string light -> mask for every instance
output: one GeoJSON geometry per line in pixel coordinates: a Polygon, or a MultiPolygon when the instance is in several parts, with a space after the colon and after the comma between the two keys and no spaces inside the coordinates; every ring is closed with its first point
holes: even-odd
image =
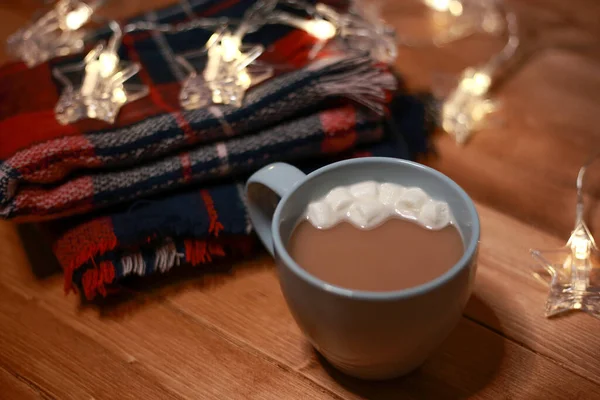
{"type": "Polygon", "coordinates": [[[392,64],[395,60],[397,56],[397,47],[394,29],[387,25],[384,20],[380,17],[379,6],[376,2],[368,2],[360,0],[353,0],[350,5],[348,13],[340,13],[331,7],[321,3],[317,3],[315,7],[315,13],[324,19],[332,23],[346,47],[350,50],[366,51],[375,59],[387,64],[392,64]]]}
{"type": "MultiPolygon", "coordinates": [[[[146,94],[147,88],[126,83],[140,68],[139,64],[121,62],[116,51],[123,34],[146,30],[175,33],[196,29],[218,30],[219,34],[213,35],[201,52],[207,58],[204,72],[200,75],[184,55],[176,56],[177,61],[189,72],[180,92],[180,102],[185,109],[193,109],[205,106],[210,103],[240,106],[249,87],[273,76],[273,68],[260,64],[251,65],[265,51],[261,45],[247,45],[243,43],[244,36],[267,24],[286,24],[306,31],[319,41],[310,53],[313,57],[329,40],[339,37],[349,50],[369,51],[371,56],[383,62],[392,63],[397,55],[393,29],[384,23],[372,3],[352,0],[347,13],[340,13],[323,4],[314,5],[304,0],[257,0],[246,12],[241,20],[226,18],[195,18],[188,22],[171,25],[146,21],[137,21],[120,27],[106,47],[97,44],[81,63],[53,69],[53,74],[65,87],[55,109],[56,118],[64,125],[86,117],[113,122],[121,106],[146,94]],[[297,8],[308,14],[309,19],[274,9],[278,3],[297,8]],[[84,72],[79,84],[66,75],[84,72]],[[238,25],[233,32],[224,28],[238,25]]],[[[82,28],[91,18],[96,9],[105,1],[58,0],[54,7],[40,18],[11,36],[8,41],[8,51],[31,67],[52,58],[83,51],[87,34],[82,28]]]]}
{"type": "MultiPolygon", "coordinates": [[[[235,32],[231,32],[227,27],[222,27],[211,36],[200,53],[207,55],[206,65],[201,78],[184,54],[175,58],[188,72],[188,76],[183,83],[179,98],[183,109],[195,109],[207,106],[211,103],[231,105],[238,107],[242,105],[245,93],[251,85],[272,76],[272,70],[265,71],[263,76],[253,79],[248,70],[248,66],[260,56],[264,50],[263,46],[259,45],[250,46],[247,51],[242,43],[244,37],[248,32],[253,31],[264,25],[277,4],[275,0],[260,0],[250,7],[246,12],[235,32]]],[[[188,57],[198,52],[192,52],[188,57]]]]}
{"type": "Polygon", "coordinates": [[[469,67],[463,72],[456,88],[450,92],[441,107],[441,124],[443,129],[454,137],[457,143],[462,144],[468,140],[474,131],[478,130],[482,127],[486,116],[496,110],[496,104],[487,97],[494,78],[498,72],[514,55],[519,45],[519,41],[516,17],[513,12],[506,12],[505,16],[508,35],[508,40],[502,51],[480,68],[469,67]]]}
{"type": "Polygon", "coordinates": [[[277,23],[289,25],[305,31],[319,40],[324,41],[331,39],[336,35],[336,27],[330,22],[324,19],[309,19],[301,18],[291,14],[283,12],[276,12],[269,15],[268,20],[269,23],[277,23]]]}
{"type": "Polygon", "coordinates": [[[51,58],[77,53],[83,51],[86,33],[80,28],[88,22],[93,13],[104,1],[97,1],[88,3],[76,0],[59,0],[54,7],[39,18],[11,35],[7,40],[7,52],[14,58],[21,60],[30,68],[35,66],[51,58]]]}
{"type": "MultiPolygon", "coordinates": [[[[482,31],[489,34],[497,35],[501,34],[504,27],[504,17],[499,6],[499,0],[423,0],[423,3],[434,12],[433,19],[437,32],[432,39],[432,45],[441,46],[468,36],[478,31],[482,31]]],[[[409,40],[406,40],[407,44],[416,45],[409,40]]]]}
{"type": "MultiPolygon", "coordinates": [[[[576,184],[577,190],[576,220],[575,227],[564,248],[553,250],[531,250],[532,255],[550,276],[550,292],[546,304],[545,312],[548,317],[571,310],[582,310],[600,318],[600,275],[594,272],[599,266],[594,263],[599,254],[595,241],[584,220],[584,210],[583,181],[585,173],[590,164],[600,157],[599,152],[586,162],[579,171],[576,184]]],[[[534,276],[541,278],[537,271],[534,276]]]]}
{"type": "Polygon", "coordinates": [[[101,42],[85,56],[83,62],[59,68],[53,69],[53,74],[64,86],[63,92],[55,108],[55,114],[58,121],[62,124],[69,124],[83,118],[99,119],[113,124],[121,107],[127,103],[138,99],[149,94],[146,86],[126,84],[128,80],[139,72],[140,64],[120,61],[117,51],[122,39],[122,30],[116,22],[112,21],[109,25],[114,32],[106,46],[101,42]],[[83,79],[77,88],[66,75],[83,70],[83,79]]]}
{"type": "Polygon", "coordinates": [[[461,2],[457,0],[424,0],[425,4],[432,9],[439,12],[450,12],[452,15],[457,16],[461,15],[463,11],[463,6],[461,2]]]}
{"type": "Polygon", "coordinates": [[[57,8],[64,11],[59,12],[59,20],[61,23],[61,29],[74,31],[82,27],[86,23],[87,23],[94,11],[92,7],[82,2],[75,2],[72,0],[62,0],[57,3],[57,8]],[[69,11],[67,10],[73,8],[69,11]]]}

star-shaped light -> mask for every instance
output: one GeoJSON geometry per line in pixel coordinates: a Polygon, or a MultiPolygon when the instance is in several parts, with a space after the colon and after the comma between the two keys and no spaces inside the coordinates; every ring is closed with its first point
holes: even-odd
{"type": "Polygon", "coordinates": [[[76,0],[59,0],[53,8],[28,25],[18,30],[7,39],[7,52],[15,58],[22,60],[30,68],[35,66],[53,57],[63,56],[81,52],[84,48],[84,39],[86,32],[80,28],[89,20],[95,9],[99,5],[98,1],[88,3],[76,0]]]}
{"type": "Polygon", "coordinates": [[[520,44],[517,27],[516,14],[508,12],[505,16],[507,28],[509,35],[506,43],[502,50],[482,66],[478,68],[470,67],[464,70],[457,86],[445,99],[441,108],[441,125],[443,129],[454,137],[457,143],[464,144],[474,132],[482,128],[486,116],[496,110],[496,103],[489,99],[488,95],[494,79],[500,73],[516,52],[520,44]]]}
{"type": "Polygon", "coordinates": [[[505,24],[504,19],[497,0],[423,0],[423,3],[434,12],[432,21],[436,28],[436,33],[433,38],[433,44],[441,46],[466,37],[479,31],[490,34],[496,35],[500,35],[504,29],[505,24]]]}
{"type": "Polygon", "coordinates": [[[273,70],[266,66],[255,65],[253,69],[250,65],[261,55],[264,49],[261,45],[246,46],[241,43],[240,35],[233,34],[229,31],[224,29],[213,34],[206,44],[204,50],[200,51],[200,55],[207,54],[206,65],[203,71],[200,75],[187,59],[198,55],[198,51],[176,57],[178,61],[188,72],[188,76],[182,84],[180,95],[180,103],[184,109],[195,109],[204,107],[210,104],[228,104],[240,107],[246,92],[251,85],[255,85],[272,76],[273,70]]]}
{"type": "Polygon", "coordinates": [[[138,73],[140,69],[140,65],[136,63],[120,61],[116,51],[120,41],[122,33],[116,23],[111,23],[111,28],[116,31],[106,47],[102,42],[89,52],[82,62],[64,67],[58,67],[53,70],[54,76],[63,83],[64,89],[55,108],[55,115],[60,124],[65,125],[84,118],[91,118],[113,123],[123,105],[141,98],[147,95],[149,91],[146,86],[137,84],[126,84],[127,81],[138,73]],[[67,76],[68,73],[84,73],[79,85],[75,86],[67,76]]]}
{"type": "Polygon", "coordinates": [[[251,85],[256,84],[272,76],[273,71],[269,68],[260,68],[257,74],[251,74],[250,65],[263,53],[264,49],[262,45],[247,46],[242,43],[244,36],[262,26],[268,19],[268,15],[273,12],[279,0],[261,0],[254,3],[244,14],[239,25],[233,33],[224,27],[212,35],[201,50],[189,53],[187,57],[206,53],[207,58],[205,67],[201,77],[184,55],[177,56],[177,60],[188,72],[188,76],[182,84],[180,95],[180,104],[187,109],[196,109],[212,104],[226,104],[241,107],[246,92],[251,85]]]}
{"type": "Polygon", "coordinates": [[[484,68],[479,69],[471,68],[467,68],[463,73],[460,81],[456,88],[452,90],[443,103],[441,109],[441,124],[443,129],[454,137],[457,143],[462,144],[466,142],[473,132],[481,128],[485,117],[496,109],[495,103],[490,100],[487,96],[492,80],[489,72],[484,68]]]}
{"type": "Polygon", "coordinates": [[[376,3],[356,0],[352,2],[348,13],[340,13],[331,7],[321,3],[318,3],[315,8],[317,14],[333,24],[339,35],[344,41],[347,47],[351,49],[369,52],[373,58],[382,62],[389,64],[393,63],[397,56],[397,45],[395,39],[395,33],[394,29],[387,25],[381,17],[376,3]]]}
{"type": "Polygon", "coordinates": [[[599,253],[594,240],[585,224],[582,220],[573,231],[566,246],[560,249],[544,251],[540,250],[531,250],[532,255],[550,276],[550,292],[546,304],[545,313],[548,317],[571,310],[582,310],[600,318],[600,266],[597,262],[599,253]]]}
{"type": "MultiPolygon", "coordinates": [[[[532,255],[550,276],[550,293],[546,303],[546,316],[551,316],[571,310],[581,310],[587,312],[596,317],[600,318],[600,254],[593,237],[583,219],[584,206],[582,185],[585,172],[588,166],[600,156],[599,152],[594,156],[580,169],[577,179],[577,194],[576,225],[565,247],[558,249],[546,251],[540,250],[531,250],[532,255]]],[[[539,273],[535,271],[534,276],[540,277],[539,273]]]]}

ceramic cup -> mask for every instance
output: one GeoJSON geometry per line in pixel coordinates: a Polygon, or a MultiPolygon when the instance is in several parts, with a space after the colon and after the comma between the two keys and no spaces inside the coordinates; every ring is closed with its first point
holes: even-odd
{"type": "Polygon", "coordinates": [[[417,163],[397,159],[372,157],[348,160],[328,165],[308,175],[288,164],[278,163],[267,166],[255,173],[248,181],[246,188],[250,216],[255,229],[263,243],[275,258],[282,291],[293,316],[310,342],[331,364],[349,375],[367,379],[387,379],[405,374],[418,367],[443,341],[457,324],[471,292],[476,270],[476,261],[480,232],[479,218],[472,200],[455,182],[439,172],[417,163]],[[309,202],[322,197],[335,186],[352,184],[367,180],[372,180],[421,187],[433,198],[446,201],[452,209],[465,244],[465,252],[457,264],[444,274],[420,286],[389,292],[374,292],[345,289],[325,282],[307,272],[291,258],[286,249],[286,243],[309,202]]]}

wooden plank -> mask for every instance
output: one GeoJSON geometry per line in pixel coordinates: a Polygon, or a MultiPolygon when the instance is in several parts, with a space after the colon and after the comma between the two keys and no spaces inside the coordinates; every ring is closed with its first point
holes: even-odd
{"type": "Polygon", "coordinates": [[[33,299],[27,300],[14,293],[1,283],[0,290],[0,363],[17,374],[26,378],[55,398],[68,399],[81,399],[85,398],[108,399],[117,397],[126,398],[141,397],[149,399],[177,399],[171,391],[160,384],[140,366],[117,359],[93,341],[58,321],[49,314],[38,307],[33,299]]]}
{"type": "Polygon", "coordinates": [[[16,376],[12,373],[0,366],[0,393],[4,398],[9,399],[30,400],[48,398],[48,396],[43,395],[36,389],[35,389],[16,376]]]}
{"type": "MultiPolygon", "coordinates": [[[[403,396],[421,398],[424,392],[442,398],[456,395],[489,398],[551,398],[551,394],[573,397],[581,392],[582,398],[596,394],[597,387],[569,370],[598,383],[600,372],[596,359],[598,322],[582,314],[550,321],[542,317],[545,289],[532,280],[527,268],[530,263],[527,247],[550,247],[562,244],[572,227],[574,197],[573,182],[580,164],[598,141],[596,104],[600,80],[597,54],[578,46],[589,46],[591,32],[598,32],[598,6],[593,0],[529,0],[511,3],[534,31],[534,48],[554,48],[540,52],[498,90],[505,105],[500,114],[507,125],[477,134],[469,145],[459,150],[446,136],[435,138],[441,157],[429,162],[458,181],[472,196],[488,207],[480,207],[484,229],[480,268],[474,296],[467,309],[467,315],[516,341],[502,341],[501,347],[495,335],[465,320],[441,352],[418,373],[399,382],[363,388],[361,384],[331,378],[316,359],[290,317],[278,291],[270,260],[244,264],[232,276],[204,279],[201,287],[195,282],[188,283],[180,294],[162,290],[146,299],[147,303],[124,318],[78,309],[76,297],[62,297],[60,276],[40,279],[31,273],[12,226],[0,223],[0,281],[10,286],[11,300],[6,306],[31,310],[36,320],[28,319],[26,327],[10,333],[11,347],[24,330],[24,338],[37,337],[31,326],[65,332],[64,340],[51,335],[29,345],[36,346],[49,343],[66,349],[66,339],[75,339],[76,349],[91,349],[92,360],[108,358],[117,368],[151,377],[177,395],[197,398],[197,392],[217,387],[230,396],[238,396],[257,379],[256,398],[274,394],[287,379],[291,381],[290,399],[307,389],[307,396],[328,397],[332,392],[322,392],[297,375],[296,370],[342,397],[386,398],[402,392],[403,396]],[[492,360],[475,359],[465,344],[481,342],[504,350],[494,370],[492,360]],[[197,359],[216,360],[210,349],[224,350],[229,360],[243,364],[244,377],[232,376],[219,358],[211,369],[197,359]],[[540,228],[532,228],[494,211],[491,207],[540,228]],[[565,31],[555,31],[552,24],[566,24],[568,40],[561,39],[565,31]],[[274,379],[249,373],[247,368],[264,371],[274,379]],[[226,387],[220,373],[231,378],[233,388],[226,387]],[[568,370],[563,370],[544,357],[557,360],[568,370]],[[534,350],[538,355],[519,347],[515,342],[534,350]],[[163,293],[169,300],[160,307],[163,293]],[[561,239],[545,234],[541,230],[558,235],[561,239]],[[156,346],[160,358],[152,354],[156,346]]],[[[459,72],[463,67],[483,61],[499,47],[502,41],[479,37],[440,49],[401,49],[398,65],[412,87],[428,86],[435,72],[459,72]]],[[[20,8],[0,6],[0,19],[21,23],[27,16],[20,8]]],[[[90,360],[63,360],[58,353],[40,355],[42,362],[77,367],[90,360]]],[[[151,3],[129,2],[121,15],[163,3],[159,0],[151,3]]],[[[590,199],[600,198],[600,189],[591,169],[588,191],[590,199]]],[[[78,370],[72,377],[78,384],[94,386],[93,378],[78,370]]],[[[591,203],[591,229],[600,232],[600,214],[591,203]]],[[[23,376],[48,379],[49,371],[36,369],[24,371],[23,376]]],[[[23,352],[28,344],[18,343],[17,349],[23,352]]],[[[386,17],[398,21],[386,8],[386,17]]],[[[32,356],[25,355],[26,363],[33,363],[32,356]]],[[[38,5],[28,1],[28,8],[38,5]]]]}
{"type": "MultiPolygon", "coordinates": [[[[184,312],[213,325],[224,332],[258,349],[267,355],[300,371],[344,398],[382,398],[393,393],[410,398],[453,398],[473,395],[477,398],[496,398],[495,394],[502,393],[508,398],[539,398],[529,396],[536,393],[542,398],[558,398],[572,390],[571,384],[582,385],[581,398],[592,398],[600,394],[598,385],[564,369],[555,363],[493,333],[472,322],[464,320],[444,346],[426,365],[419,373],[389,384],[380,385],[360,384],[352,380],[338,379],[339,375],[315,360],[314,353],[285,309],[274,272],[265,266],[260,269],[248,269],[238,274],[229,282],[206,291],[188,291],[175,297],[171,301],[184,312]],[[526,377],[535,374],[535,382],[529,382],[526,377]]],[[[479,304],[488,314],[491,309],[479,304]]],[[[265,265],[270,265],[270,261],[264,260],[265,265]]]]}
{"type": "MultiPolygon", "coordinates": [[[[342,382],[333,383],[315,364],[314,354],[293,321],[281,297],[271,261],[266,257],[258,261],[242,265],[230,276],[206,276],[200,284],[186,284],[180,294],[173,294],[171,288],[167,302],[179,309],[182,315],[173,315],[151,300],[126,318],[109,318],[99,319],[93,310],[75,310],[76,300],[61,296],[58,279],[51,285],[43,285],[26,277],[29,273],[17,268],[17,262],[0,271],[1,280],[36,299],[43,308],[80,333],[92,338],[106,349],[124,359],[141,363],[158,376],[158,380],[168,387],[176,385],[178,391],[186,395],[207,389],[193,379],[179,380],[178,376],[190,374],[190,370],[203,368],[195,360],[202,359],[208,361],[210,356],[206,349],[220,349],[221,344],[209,341],[195,331],[204,328],[249,351],[255,348],[258,356],[287,368],[288,380],[292,371],[298,371],[342,397],[348,397],[342,382]],[[172,347],[159,340],[165,337],[180,345],[172,347]],[[177,378],[164,371],[177,371],[177,378]]],[[[506,380],[512,380],[513,371],[525,377],[534,364],[539,384],[554,387],[559,394],[564,388],[564,381],[556,377],[558,372],[590,393],[595,393],[595,385],[512,343],[503,341],[502,347],[510,349],[510,356],[494,368],[493,357],[466,365],[458,362],[461,356],[470,353],[463,344],[476,343],[491,334],[473,323],[463,322],[448,343],[416,376],[395,383],[394,389],[409,396],[417,396],[426,387],[433,386],[430,390],[453,394],[497,393],[504,390],[506,380]],[[483,373],[485,362],[490,362],[493,378],[483,373]],[[463,371],[458,376],[472,376],[458,381],[456,375],[448,375],[448,371],[463,371]]],[[[477,297],[471,301],[472,317],[478,317],[495,329],[505,329],[506,310],[494,303],[489,307],[490,295],[479,294],[481,272],[476,287],[477,297]],[[498,308],[503,314],[495,314],[498,308]]],[[[518,397],[539,389],[537,384],[532,386],[518,385],[509,392],[518,397]]],[[[594,347],[593,330],[582,326],[581,340],[594,347]]],[[[202,376],[212,376],[211,372],[219,371],[219,364],[210,359],[211,369],[202,372],[202,376]]],[[[572,324],[561,327],[565,333],[572,332],[572,324]]],[[[236,355],[227,361],[232,363],[244,356],[236,355]]],[[[19,251],[11,250],[12,258],[17,260],[19,251]]],[[[486,263],[482,261],[479,271],[486,271],[486,263]]],[[[490,298],[499,302],[506,301],[505,297],[490,298]]],[[[373,386],[375,395],[381,390],[379,386],[373,386]]],[[[483,354],[484,350],[472,350],[476,354],[483,354]]],[[[580,355],[577,351],[574,355],[577,362],[580,355]]],[[[520,313],[512,317],[518,322],[520,313]]],[[[277,384],[269,383],[275,389],[277,384]]]]}
{"type": "MultiPolygon", "coordinates": [[[[67,362],[74,379],[84,383],[91,379],[100,380],[89,375],[87,371],[99,368],[109,376],[133,374],[141,375],[181,397],[196,398],[269,399],[294,398],[331,398],[332,394],[273,359],[267,357],[242,341],[233,341],[211,325],[204,324],[201,319],[183,313],[168,304],[160,295],[148,298],[138,307],[129,303],[122,308],[80,308],[77,296],[64,296],[61,286],[62,277],[56,275],[42,280],[36,279],[27,265],[23,251],[17,243],[15,247],[0,247],[0,256],[8,261],[0,271],[0,303],[11,309],[18,307],[27,309],[13,312],[29,316],[18,328],[2,324],[9,311],[0,308],[0,343],[6,339],[8,349],[27,346],[25,351],[33,354],[50,346],[54,351],[46,354],[48,361],[55,359],[60,363],[67,362]],[[49,332],[42,343],[36,338],[22,339],[22,330],[30,332],[49,332]],[[93,343],[93,350],[74,346],[67,349],[63,341],[78,343],[93,343]],[[4,290],[9,299],[2,299],[3,284],[8,288],[4,290]],[[102,356],[109,358],[110,362],[97,359],[102,356]],[[66,354],[58,353],[62,345],[66,354]],[[118,371],[123,364],[126,371],[118,371]]],[[[58,378],[44,369],[29,371],[27,364],[18,363],[24,368],[18,371],[42,387],[61,391],[57,397],[62,398],[64,391],[75,383],[63,380],[59,388],[54,387],[58,378]]],[[[0,229],[0,241],[17,240],[16,229],[0,229]]],[[[103,398],[115,397],[119,390],[135,394],[135,388],[123,388],[116,386],[103,398]]],[[[7,361],[17,363],[22,354],[10,353],[7,361]]],[[[154,392],[149,384],[149,398],[162,398],[159,391],[154,392]]],[[[0,363],[4,361],[0,349],[0,363]]]]}
{"type": "MultiPolygon", "coordinates": [[[[467,308],[467,315],[537,352],[558,361],[567,368],[600,384],[600,366],[597,362],[597,353],[589,350],[600,348],[600,338],[595,334],[600,328],[600,321],[581,313],[564,318],[548,320],[542,315],[547,290],[532,277],[530,268],[534,263],[528,254],[529,247],[548,248],[561,246],[565,242],[480,205],[483,228],[479,268],[474,295],[467,308]],[[569,340],[576,335],[577,340],[569,340]]],[[[254,344],[259,348],[268,349],[270,355],[296,367],[307,362],[306,349],[300,344],[299,333],[282,303],[271,300],[280,295],[273,271],[268,270],[271,261],[265,260],[262,268],[251,267],[238,273],[230,283],[205,292],[188,292],[171,299],[177,306],[204,319],[254,344]]]]}
{"type": "Polygon", "coordinates": [[[550,249],[559,247],[565,244],[567,237],[559,239],[484,207],[479,207],[482,223],[482,234],[479,269],[474,294],[475,301],[470,301],[465,314],[537,352],[555,360],[568,369],[600,384],[600,366],[598,362],[600,339],[596,333],[600,328],[600,321],[583,313],[577,313],[559,318],[546,319],[543,314],[548,289],[533,277],[531,273],[534,262],[529,255],[529,248],[550,249]]]}
{"type": "MultiPolygon", "coordinates": [[[[593,394],[597,393],[598,385],[565,370],[551,361],[500,337],[473,323],[463,321],[443,349],[432,358],[418,376],[396,382],[389,390],[418,398],[423,389],[429,386],[430,395],[445,393],[449,396],[472,394],[483,390],[491,396],[495,393],[506,393],[507,398],[525,398],[532,393],[557,393],[556,398],[570,389],[568,383],[576,381],[585,388],[581,395],[585,397],[588,390],[593,394]],[[487,354],[485,349],[488,344],[501,342],[506,351],[502,363],[494,367],[494,357],[477,359],[476,355],[487,354]],[[532,368],[536,373],[536,383],[526,384],[514,378],[513,373],[524,377],[531,374],[532,368]],[[475,357],[470,363],[460,364],[461,357],[475,357]],[[514,386],[507,387],[506,381],[516,381],[514,386]],[[486,368],[492,369],[494,373],[483,374],[486,368]],[[459,376],[447,371],[462,371],[459,376]]],[[[323,372],[320,362],[315,364],[313,352],[285,309],[274,272],[264,265],[261,269],[248,269],[236,274],[235,279],[206,291],[187,291],[169,300],[183,311],[217,327],[237,339],[254,346],[268,356],[301,371],[343,397],[347,397],[348,393],[340,382],[332,383],[323,372]]],[[[487,318],[486,323],[499,317],[495,317],[492,310],[476,297],[471,300],[471,309],[478,307],[487,318]]],[[[595,348],[594,330],[581,333],[582,341],[595,348]]],[[[590,354],[583,364],[587,368],[596,358],[590,354]]],[[[560,341],[551,343],[565,354],[569,349],[560,346],[560,341]]],[[[576,331],[571,326],[562,327],[565,334],[576,331]]],[[[503,321],[492,324],[496,328],[502,328],[503,321]]],[[[378,386],[373,386],[374,394],[379,393],[378,386]]],[[[369,392],[364,397],[372,398],[373,393],[369,392]]],[[[265,265],[271,265],[270,260],[264,260],[265,265]]],[[[552,342],[553,338],[547,337],[546,342],[552,342]]],[[[363,386],[363,392],[371,386],[363,386]]],[[[483,262],[480,269],[487,268],[483,262]]],[[[581,353],[577,352],[577,363],[581,353]]],[[[518,314],[513,319],[520,319],[518,314]]],[[[481,284],[478,278],[477,287],[481,284]]]]}
{"type": "Polygon", "coordinates": [[[600,395],[600,387],[585,379],[567,372],[558,365],[549,360],[519,346],[469,320],[463,319],[458,327],[435,355],[418,370],[408,376],[387,382],[369,383],[345,376],[326,364],[316,360],[303,369],[306,374],[346,399],[385,399],[396,398],[427,399],[535,399],[597,399],[600,395]]]}

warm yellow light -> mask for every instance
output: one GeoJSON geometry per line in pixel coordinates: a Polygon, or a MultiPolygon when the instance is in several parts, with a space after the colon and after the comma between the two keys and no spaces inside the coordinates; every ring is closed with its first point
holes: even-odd
{"type": "Polygon", "coordinates": [[[572,253],[576,259],[580,260],[584,260],[588,258],[590,254],[591,244],[588,238],[575,235],[571,239],[571,247],[572,253]]]}
{"type": "Polygon", "coordinates": [[[105,78],[111,76],[115,71],[119,62],[119,58],[115,53],[111,52],[102,52],[99,57],[100,69],[100,75],[105,78]]]}
{"type": "Polygon", "coordinates": [[[313,36],[320,40],[326,40],[330,39],[334,37],[336,33],[336,29],[334,25],[330,22],[325,20],[320,19],[318,20],[311,20],[307,21],[305,27],[307,32],[313,36]]]}
{"type": "Polygon", "coordinates": [[[448,9],[452,15],[457,17],[463,14],[463,6],[461,2],[457,0],[451,0],[448,5],[448,9]]]}
{"type": "Polygon", "coordinates": [[[98,84],[100,72],[100,64],[97,60],[93,60],[86,65],[85,69],[85,73],[80,91],[83,96],[87,96],[91,95],[94,91],[98,84]]]}
{"type": "Polygon", "coordinates": [[[238,74],[237,79],[237,83],[241,86],[245,88],[249,88],[251,84],[251,78],[247,71],[245,69],[237,73],[238,74]]]}
{"type": "Polygon", "coordinates": [[[239,39],[231,35],[226,35],[221,38],[221,44],[220,48],[223,60],[226,62],[231,62],[239,58],[241,54],[240,47],[241,44],[239,39]]]}
{"type": "Polygon", "coordinates": [[[477,89],[482,91],[483,92],[487,91],[487,90],[491,84],[491,77],[486,73],[480,72],[476,72],[473,77],[474,84],[477,89]]]}
{"type": "Polygon", "coordinates": [[[112,97],[113,101],[117,102],[118,103],[123,104],[127,101],[127,97],[123,87],[118,87],[113,90],[112,97]]]}
{"type": "MultiPolygon", "coordinates": [[[[424,0],[424,3],[429,7],[437,11],[443,12],[447,11],[451,8],[450,7],[451,0],[424,0]]],[[[462,4],[461,7],[462,9],[462,4]]]]}
{"type": "Polygon", "coordinates": [[[474,70],[470,68],[463,74],[463,77],[460,82],[460,87],[464,90],[475,95],[479,96],[487,92],[491,84],[491,76],[484,72],[474,70]]]}
{"type": "Polygon", "coordinates": [[[86,5],[80,5],[77,9],[70,12],[66,15],[65,20],[65,24],[67,29],[72,30],[76,30],[80,28],[80,27],[87,22],[92,13],[92,9],[86,5]]]}

